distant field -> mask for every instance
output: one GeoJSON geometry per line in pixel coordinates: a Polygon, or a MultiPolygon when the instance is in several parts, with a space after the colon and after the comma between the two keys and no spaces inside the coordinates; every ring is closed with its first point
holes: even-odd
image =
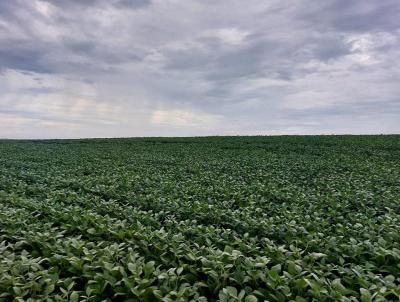
{"type": "Polygon", "coordinates": [[[269,137],[154,138],[27,141],[0,140],[0,301],[127,301],[338,301],[398,301],[400,297],[400,135],[386,136],[293,136],[269,137]]]}

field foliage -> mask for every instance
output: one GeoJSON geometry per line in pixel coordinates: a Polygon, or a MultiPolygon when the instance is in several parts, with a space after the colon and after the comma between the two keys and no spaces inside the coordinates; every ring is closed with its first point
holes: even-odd
{"type": "Polygon", "coordinates": [[[0,141],[0,301],[246,301],[399,301],[400,295],[400,136],[284,136],[273,137],[152,138],[26,141],[0,141]]]}

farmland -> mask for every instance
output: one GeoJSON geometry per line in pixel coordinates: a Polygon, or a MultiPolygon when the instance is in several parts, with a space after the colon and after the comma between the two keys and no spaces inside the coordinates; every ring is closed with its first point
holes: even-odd
{"type": "Polygon", "coordinates": [[[0,301],[256,301],[398,301],[400,296],[400,135],[376,136],[300,136],[252,137],[160,138],[19,141],[9,140],[0,141],[0,301]]]}

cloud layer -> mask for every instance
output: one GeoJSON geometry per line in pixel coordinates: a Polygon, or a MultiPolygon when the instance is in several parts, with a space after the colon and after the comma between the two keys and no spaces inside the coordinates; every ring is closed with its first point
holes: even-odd
{"type": "Polygon", "coordinates": [[[0,137],[18,138],[144,136],[267,134],[400,133],[400,3],[396,0],[379,1],[317,0],[282,1],[130,0],[40,0],[30,1],[0,1],[0,137]]]}

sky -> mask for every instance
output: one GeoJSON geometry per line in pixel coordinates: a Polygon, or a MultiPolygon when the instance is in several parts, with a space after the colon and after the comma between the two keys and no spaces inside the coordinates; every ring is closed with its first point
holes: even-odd
{"type": "Polygon", "coordinates": [[[0,0],[0,138],[64,138],[97,137],[237,135],[326,134],[400,133],[400,2],[396,0],[284,0],[226,0],[0,0]]]}

